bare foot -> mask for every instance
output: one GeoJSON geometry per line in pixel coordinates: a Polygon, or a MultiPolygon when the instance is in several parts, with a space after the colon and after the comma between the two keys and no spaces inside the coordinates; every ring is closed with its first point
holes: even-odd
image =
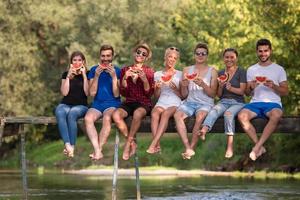
{"type": "Polygon", "coordinates": [[[231,150],[227,150],[225,154],[225,158],[231,158],[233,155],[233,151],[231,150]]]}
{"type": "Polygon", "coordinates": [[[250,159],[254,161],[258,159],[257,158],[261,156],[262,154],[266,153],[266,150],[263,146],[256,152],[253,148],[249,155],[250,159]]]}
{"type": "Polygon", "coordinates": [[[185,159],[191,159],[191,157],[195,155],[195,154],[194,150],[190,149],[188,149],[183,153],[181,154],[184,160],[185,159]]]}
{"type": "Polygon", "coordinates": [[[66,153],[67,156],[72,158],[73,156],[74,158],[74,147],[72,147],[72,145],[68,143],[67,144],[66,142],[65,147],[67,154],[66,153]]]}
{"type": "Polygon", "coordinates": [[[89,155],[89,157],[92,159],[90,160],[96,161],[102,159],[104,157],[102,152],[101,151],[96,153],[94,151],[94,153],[89,155]]]}
{"type": "Polygon", "coordinates": [[[122,160],[128,160],[130,156],[130,143],[129,146],[126,142],[124,149],[122,158],[124,159],[122,160]]]}
{"type": "Polygon", "coordinates": [[[131,148],[130,153],[129,155],[130,157],[136,153],[137,145],[133,140],[130,145],[130,150],[131,148]]]}
{"type": "Polygon", "coordinates": [[[156,152],[156,148],[154,148],[150,146],[146,151],[147,153],[151,154],[155,154],[156,152]]]}
{"type": "Polygon", "coordinates": [[[207,133],[209,128],[207,127],[209,126],[203,126],[201,130],[198,132],[198,136],[199,136],[201,140],[205,141],[205,139],[206,133],[207,133]]]}

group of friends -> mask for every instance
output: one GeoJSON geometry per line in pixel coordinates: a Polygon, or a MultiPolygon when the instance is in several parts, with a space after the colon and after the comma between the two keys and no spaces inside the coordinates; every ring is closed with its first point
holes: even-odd
{"type": "Polygon", "coordinates": [[[195,149],[199,139],[204,141],[206,135],[212,128],[218,117],[224,116],[224,128],[227,139],[226,158],[230,158],[234,155],[233,146],[233,137],[235,133],[235,118],[237,117],[241,125],[254,144],[249,156],[253,161],[266,152],[264,144],[269,137],[274,131],[283,113],[281,97],[288,94],[288,85],[286,73],[283,67],[271,61],[272,47],[271,42],[267,39],[259,39],[256,44],[256,52],[259,62],[251,66],[246,70],[238,66],[238,51],[233,48],[226,48],[223,53],[224,69],[218,71],[213,67],[208,65],[209,50],[207,44],[201,43],[197,44],[194,49],[194,65],[184,67],[182,71],[175,69],[176,64],[180,58],[180,50],[175,47],[170,47],[165,50],[163,69],[155,72],[153,68],[144,64],[152,57],[152,52],[149,46],[145,43],[138,44],[133,50],[133,64],[122,67],[121,69],[112,63],[115,51],[111,45],[102,45],[99,52],[99,63],[87,70],[85,55],[79,51],[73,52],[70,57],[70,66],[62,75],[61,86],[62,100],[55,110],[59,131],[64,143],[64,152],[68,157],[73,157],[77,133],[77,120],[83,116],[87,134],[93,147],[93,152],[89,155],[92,160],[98,160],[103,158],[103,147],[109,136],[113,122],[126,139],[122,157],[126,161],[136,152],[137,146],[135,138],[143,119],[146,115],[151,115],[151,128],[153,139],[147,150],[150,155],[161,151],[160,139],[166,130],[170,118],[174,117],[176,128],[185,148],[181,155],[183,159],[191,159],[195,154],[195,149]],[[252,118],[267,118],[268,122],[259,138],[257,134],[255,127],[250,123],[252,118]],[[192,116],[196,117],[193,127],[191,141],[189,141],[185,119],[192,116]],[[99,135],[94,123],[102,117],[102,125],[99,135]],[[93,96],[93,101],[89,109],[88,107],[87,96],[93,96]],[[129,128],[124,119],[132,115],[132,120],[129,128]],[[246,104],[244,99],[246,95],[252,96],[250,102],[246,104]],[[158,100],[152,106],[152,95],[158,100]],[[219,100],[214,104],[216,95],[219,100]],[[124,97],[122,102],[120,96],[124,97]]]}

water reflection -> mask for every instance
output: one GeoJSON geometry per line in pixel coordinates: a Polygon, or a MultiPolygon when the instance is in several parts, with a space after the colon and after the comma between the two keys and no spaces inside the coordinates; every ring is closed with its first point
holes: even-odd
{"type": "MultiPolygon", "coordinates": [[[[295,200],[300,198],[300,181],[288,179],[278,180],[257,180],[250,178],[211,177],[202,176],[193,178],[171,178],[167,179],[154,177],[141,178],[141,190],[143,199],[152,200],[190,200],[267,200],[275,199],[284,200],[295,200]]],[[[43,199],[56,200],[69,199],[73,200],[92,199],[111,199],[111,177],[92,176],[82,175],[71,175],[55,173],[40,175],[30,174],[28,179],[29,191],[29,199],[39,200],[43,199]]],[[[8,173],[4,174],[0,174],[0,199],[22,199],[22,188],[20,175],[16,173],[8,173]]],[[[118,180],[118,199],[136,199],[135,179],[129,179],[122,178],[118,180]]]]}

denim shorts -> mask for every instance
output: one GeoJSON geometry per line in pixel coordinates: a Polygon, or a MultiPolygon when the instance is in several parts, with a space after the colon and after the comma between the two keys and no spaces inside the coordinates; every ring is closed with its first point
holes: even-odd
{"type": "Polygon", "coordinates": [[[192,102],[184,101],[178,108],[178,110],[183,112],[189,117],[195,115],[200,111],[204,111],[209,112],[211,110],[212,106],[210,105],[205,104],[196,102],[192,102]]]}
{"type": "Polygon", "coordinates": [[[257,114],[256,118],[268,118],[266,114],[273,109],[278,109],[282,110],[282,108],[279,104],[270,102],[253,102],[255,103],[250,103],[245,105],[243,108],[243,109],[247,109],[257,114]]]}

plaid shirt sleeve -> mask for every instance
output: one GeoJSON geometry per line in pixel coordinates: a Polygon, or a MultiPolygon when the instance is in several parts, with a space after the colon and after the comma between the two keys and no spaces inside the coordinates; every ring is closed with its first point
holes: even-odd
{"type": "Polygon", "coordinates": [[[154,70],[152,68],[148,67],[146,68],[145,68],[144,72],[145,72],[147,79],[149,83],[150,89],[147,91],[145,91],[145,95],[149,97],[150,99],[154,92],[154,70]]]}
{"type": "Polygon", "coordinates": [[[126,97],[126,88],[123,86],[122,81],[123,83],[123,78],[125,74],[126,70],[127,72],[128,67],[124,67],[121,69],[120,82],[120,94],[125,97],[126,97]]]}

